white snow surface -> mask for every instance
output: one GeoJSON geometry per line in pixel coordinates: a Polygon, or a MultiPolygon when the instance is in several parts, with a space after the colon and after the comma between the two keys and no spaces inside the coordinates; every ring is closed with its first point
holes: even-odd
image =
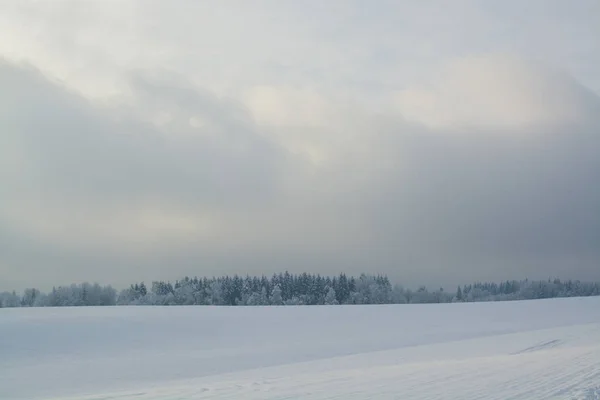
{"type": "Polygon", "coordinates": [[[600,297],[528,301],[424,305],[256,307],[109,307],[0,309],[0,399],[168,400],[213,399],[462,399],[600,399],[600,297]]]}

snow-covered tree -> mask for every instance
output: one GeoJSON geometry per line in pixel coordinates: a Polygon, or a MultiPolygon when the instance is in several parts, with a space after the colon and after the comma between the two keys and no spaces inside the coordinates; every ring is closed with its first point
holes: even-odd
{"type": "Polygon", "coordinates": [[[325,299],[324,301],[326,305],[334,305],[338,304],[335,291],[333,287],[330,287],[326,288],[326,294],[325,299]]]}
{"type": "Polygon", "coordinates": [[[33,307],[35,303],[36,298],[40,295],[40,291],[34,288],[29,288],[31,289],[25,289],[21,302],[22,307],[33,307]]]}
{"type": "Polygon", "coordinates": [[[394,285],[390,295],[391,302],[394,304],[404,304],[408,302],[405,291],[403,287],[399,285],[394,285]]]}
{"type": "Polygon", "coordinates": [[[261,289],[261,290],[259,298],[259,304],[262,305],[268,305],[270,304],[267,293],[267,289],[264,285],[261,289]]]}
{"type": "Polygon", "coordinates": [[[457,289],[456,295],[454,300],[459,302],[463,301],[463,294],[460,285],[459,285],[457,289]]]}
{"type": "Polygon", "coordinates": [[[300,298],[296,296],[291,297],[293,298],[284,301],[284,305],[303,305],[305,304],[303,300],[300,298]]]}
{"type": "Polygon", "coordinates": [[[20,297],[17,295],[15,291],[11,292],[6,292],[0,293],[0,303],[3,305],[1,306],[7,308],[20,307],[21,305],[20,297]]]}
{"type": "Polygon", "coordinates": [[[387,277],[362,274],[358,279],[344,276],[330,277],[305,273],[298,275],[287,273],[273,275],[270,279],[264,276],[247,277],[192,278],[186,277],[173,285],[169,282],[155,281],[149,291],[143,282],[134,284],[117,294],[113,287],[87,283],[55,287],[47,294],[31,288],[26,290],[20,295],[13,291],[0,293],[0,307],[83,306],[130,305],[267,305],[362,304],[443,303],[461,301],[498,301],[560,297],[600,295],[600,283],[553,279],[533,281],[527,279],[520,281],[506,281],[498,283],[482,282],[459,286],[455,292],[446,292],[442,288],[430,292],[423,286],[414,292],[399,285],[392,286],[387,277]]]}
{"type": "Polygon", "coordinates": [[[223,299],[222,286],[220,282],[219,281],[215,281],[211,283],[209,292],[210,304],[215,305],[223,305],[224,303],[223,299]]]}
{"type": "Polygon", "coordinates": [[[183,305],[192,305],[196,303],[195,293],[195,289],[191,281],[187,280],[188,281],[183,281],[178,284],[174,290],[174,297],[176,304],[183,305]]]}
{"type": "Polygon", "coordinates": [[[35,299],[33,305],[33,307],[47,307],[49,306],[48,295],[44,293],[40,293],[35,299]]]}
{"type": "Polygon", "coordinates": [[[274,305],[283,305],[282,292],[282,291],[279,285],[275,285],[271,296],[271,304],[274,305]]]}

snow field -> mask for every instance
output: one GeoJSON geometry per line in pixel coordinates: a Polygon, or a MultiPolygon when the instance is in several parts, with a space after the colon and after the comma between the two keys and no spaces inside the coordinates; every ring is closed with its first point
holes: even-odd
{"type": "Polygon", "coordinates": [[[568,399],[587,400],[600,398],[600,298],[571,298],[535,301],[428,305],[284,307],[132,307],[0,310],[0,399],[162,400],[167,399],[429,399],[568,399]]]}

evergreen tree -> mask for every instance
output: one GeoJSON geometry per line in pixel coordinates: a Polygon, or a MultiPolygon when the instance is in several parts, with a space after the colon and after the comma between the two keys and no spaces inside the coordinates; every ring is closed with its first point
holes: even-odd
{"type": "Polygon", "coordinates": [[[335,291],[333,287],[326,287],[327,293],[325,297],[325,304],[328,305],[332,305],[339,304],[337,300],[335,291]]]}
{"type": "Polygon", "coordinates": [[[259,298],[259,305],[270,305],[267,293],[267,289],[264,285],[261,289],[260,295],[259,298]]]}
{"type": "Polygon", "coordinates": [[[139,290],[140,295],[142,296],[146,296],[147,292],[147,290],[146,286],[143,281],[140,285],[139,290]]]}
{"type": "Polygon", "coordinates": [[[271,304],[274,305],[283,305],[282,291],[279,285],[275,285],[272,292],[271,299],[271,304]]]}
{"type": "Polygon", "coordinates": [[[463,301],[463,293],[460,286],[458,286],[456,296],[457,301],[463,301]]]}

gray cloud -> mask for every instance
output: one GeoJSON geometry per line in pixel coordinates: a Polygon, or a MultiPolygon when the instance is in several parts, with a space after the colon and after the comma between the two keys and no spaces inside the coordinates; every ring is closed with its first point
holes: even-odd
{"type": "MultiPolygon", "coordinates": [[[[582,37],[577,53],[564,43],[532,50],[528,62],[500,34],[508,27],[524,29],[507,8],[478,7],[469,2],[434,19],[450,31],[444,38],[419,22],[436,10],[430,6],[401,7],[392,1],[370,9],[358,3],[333,2],[321,9],[282,5],[243,11],[257,28],[248,34],[251,47],[242,32],[218,36],[222,26],[217,14],[211,24],[198,24],[194,15],[203,13],[201,4],[185,15],[159,4],[119,12],[96,4],[120,31],[122,18],[137,10],[147,16],[148,25],[137,25],[137,34],[122,30],[123,43],[98,36],[95,15],[79,12],[73,30],[80,41],[72,41],[42,7],[32,15],[25,4],[15,16],[40,22],[48,51],[40,53],[24,33],[17,53],[41,70],[8,61],[0,64],[0,181],[0,269],[3,289],[94,280],[122,285],[133,280],[173,279],[185,274],[269,273],[286,269],[333,273],[383,272],[407,284],[454,284],[471,280],[560,277],[600,279],[600,229],[598,175],[600,168],[600,108],[595,75],[585,68],[597,43],[584,38],[593,24],[583,22],[579,35],[571,22],[587,12],[577,7],[563,20],[556,11],[537,19],[518,45],[530,50],[552,23],[567,29],[570,43],[582,37]],[[170,27],[178,21],[183,25],[154,43],[145,34],[151,27],[170,27]],[[572,57],[560,67],[577,77],[585,86],[562,71],[547,69],[543,61],[572,57]],[[292,24],[304,12],[318,17],[311,29],[292,24]],[[391,36],[398,13],[413,21],[391,36]],[[509,50],[513,55],[482,53],[490,42],[497,51],[509,50]],[[181,31],[201,25],[195,37],[182,36],[181,31]],[[273,33],[282,31],[281,20],[293,25],[284,37],[273,33]],[[416,49],[419,38],[428,45],[416,49]],[[488,35],[472,35],[482,29],[488,35]]],[[[6,52],[8,39],[0,42],[0,55],[6,52]]]]}
{"type": "MultiPolygon", "coordinates": [[[[95,268],[115,272],[115,266],[142,265],[123,250],[145,230],[156,231],[155,241],[169,228],[180,236],[199,234],[197,225],[188,226],[196,211],[206,213],[262,209],[277,199],[283,166],[281,148],[256,134],[252,123],[238,118],[244,112],[190,87],[165,86],[137,77],[133,86],[145,99],[160,98],[160,102],[169,101],[173,110],[182,114],[174,117],[175,131],[170,127],[161,130],[149,124],[92,105],[87,101],[50,82],[35,70],[2,63],[0,67],[1,105],[0,123],[3,127],[2,150],[3,209],[1,214],[4,251],[1,268],[21,285],[28,279],[36,279],[31,272],[39,269],[55,271],[60,278],[70,280],[69,276],[85,276],[74,271],[80,269],[96,276],[95,268]],[[137,219],[138,227],[126,235],[126,244],[117,243],[124,238],[115,232],[133,222],[126,219],[145,207],[151,210],[137,219]],[[214,122],[209,129],[196,128],[188,124],[191,113],[210,115],[214,122]],[[176,218],[165,221],[160,213],[176,213],[176,218]],[[90,235],[83,243],[74,244],[78,235],[90,235]],[[181,127],[187,122],[186,132],[181,127]]],[[[138,252],[137,257],[147,263],[147,258],[138,252]]]]}
{"type": "Polygon", "coordinates": [[[16,161],[22,168],[16,178],[21,185],[29,185],[37,190],[64,193],[74,190],[72,195],[111,201],[135,200],[140,197],[164,194],[192,204],[202,205],[211,204],[221,207],[236,199],[245,205],[255,201],[264,201],[273,193],[280,170],[277,146],[258,136],[251,123],[236,119],[236,110],[189,87],[163,86],[136,77],[134,88],[141,97],[171,102],[170,107],[183,114],[174,116],[174,124],[179,124],[177,132],[160,132],[154,127],[131,118],[119,120],[107,110],[97,109],[82,98],[46,81],[40,74],[3,64],[0,71],[2,82],[3,124],[9,128],[3,138],[5,151],[11,152],[11,145],[26,156],[16,161]],[[212,133],[189,125],[189,119],[195,114],[210,114],[215,121],[212,133]]]}
{"type": "Polygon", "coordinates": [[[600,235],[600,219],[594,210],[600,199],[600,191],[594,183],[600,170],[600,163],[595,155],[600,149],[600,141],[595,130],[582,129],[569,132],[548,132],[532,138],[496,137],[435,138],[425,139],[418,137],[403,146],[410,172],[402,177],[393,172],[373,186],[365,206],[372,213],[370,219],[373,227],[381,232],[374,245],[391,257],[413,259],[411,268],[418,269],[429,263],[439,266],[448,278],[465,274],[482,279],[491,275],[499,279],[513,275],[540,276],[548,275],[598,277],[597,265],[600,254],[597,245],[600,235]]]}

